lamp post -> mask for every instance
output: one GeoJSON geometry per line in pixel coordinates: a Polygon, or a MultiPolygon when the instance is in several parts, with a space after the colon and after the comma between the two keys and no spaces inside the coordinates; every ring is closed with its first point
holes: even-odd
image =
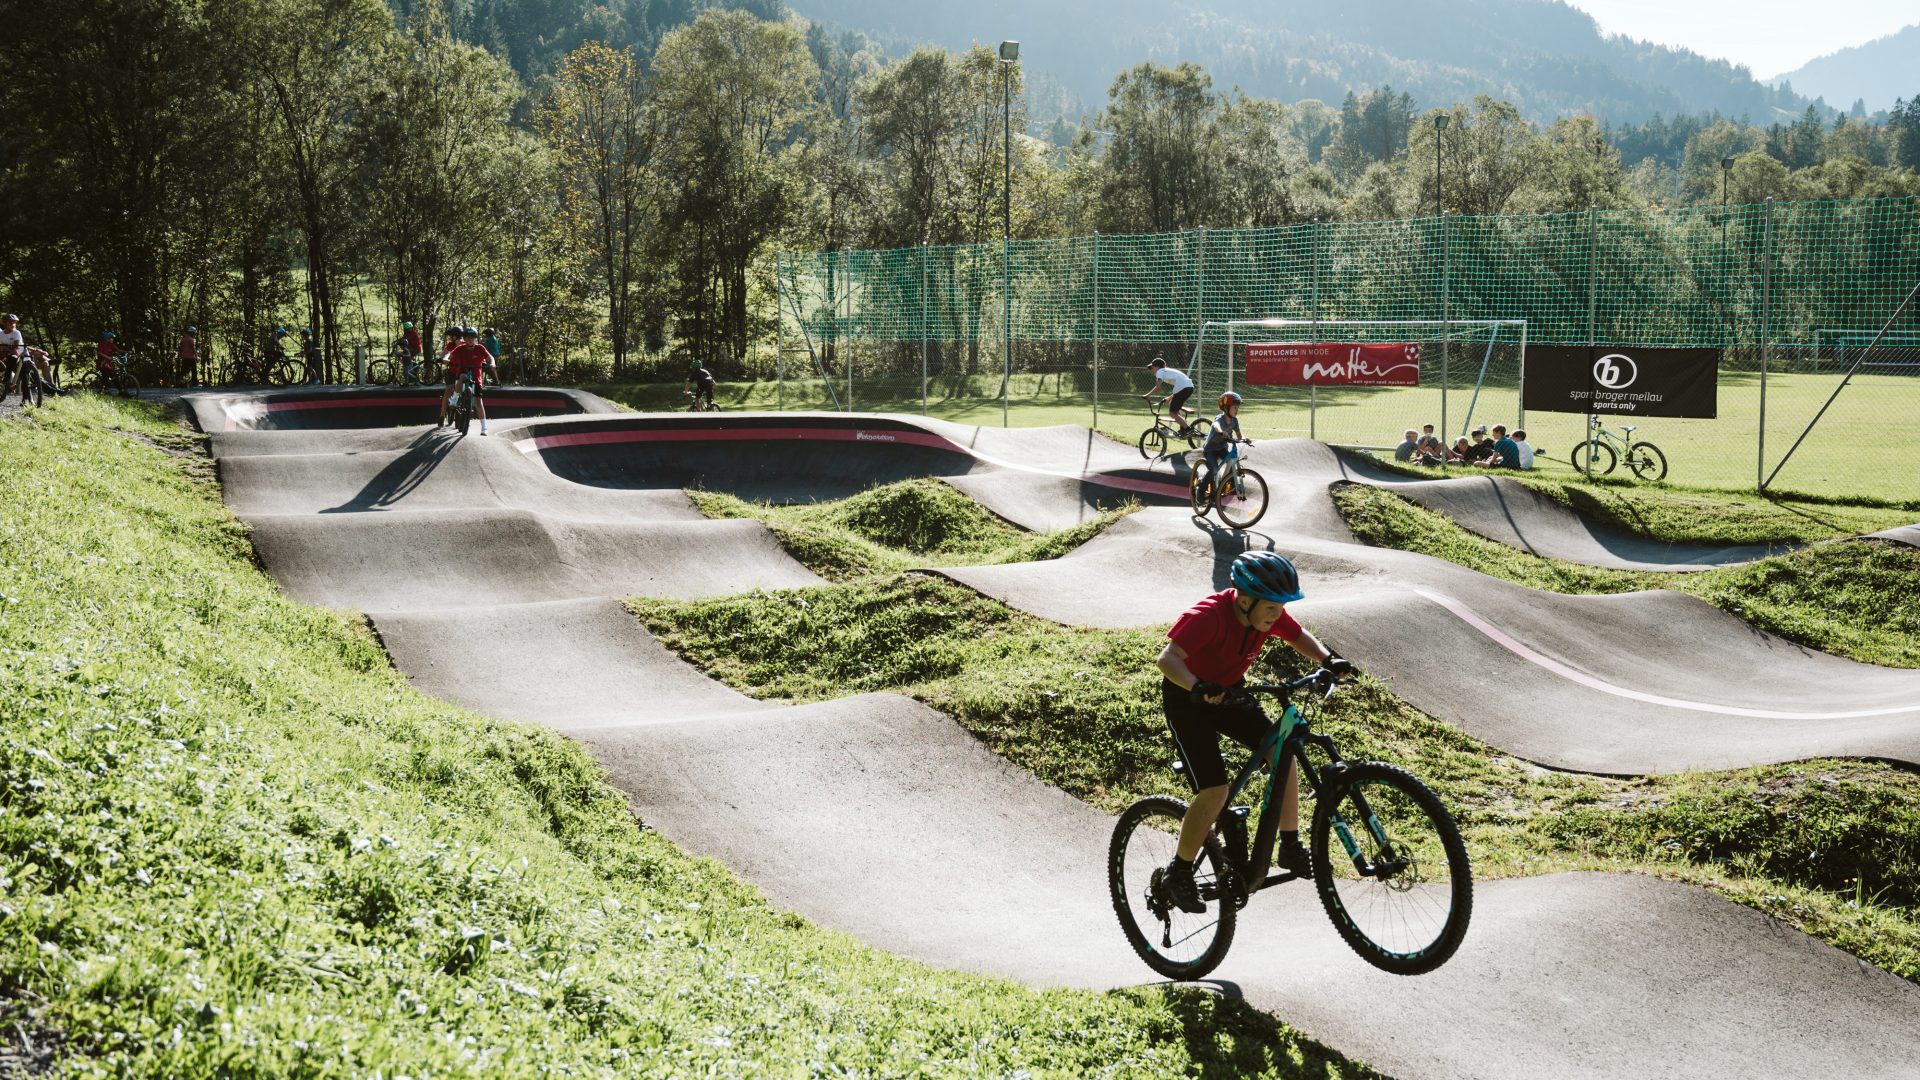
{"type": "Polygon", "coordinates": [[[1441,132],[1449,125],[1450,115],[1443,113],[1434,116],[1435,138],[1435,175],[1436,197],[1436,218],[1444,213],[1441,191],[1441,132]]]}
{"type": "Polygon", "coordinates": [[[1010,222],[1011,170],[1010,82],[1012,66],[1019,59],[1019,42],[1008,40],[1001,43],[997,52],[1003,72],[1003,153],[1004,163],[1003,198],[1003,427],[1010,426],[1011,360],[1010,222]]]}

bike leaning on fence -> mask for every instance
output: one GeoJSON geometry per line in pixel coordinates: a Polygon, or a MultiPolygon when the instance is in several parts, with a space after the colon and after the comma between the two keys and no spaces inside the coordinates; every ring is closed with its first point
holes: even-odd
{"type": "Polygon", "coordinates": [[[1162,414],[1162,409],[1167,399],[1163,398],[1149,405],[1153,423],[1139,436],[1138,447],[1144,459],[1153,460],[1164,456],[1175,441],[1183,441],[1189,449],[1197,448],[1204,442],[1211,429],[1211,422],[1204,418],[1196,418],[1182,429],[1168,416],[1162,414]]]}
{"type": "Polygon", "coordinates": [[[1119,815],[1107,858],[1111,900],[1123,932],[1136,953],[1155,973],[1186,981],[1203,977],[1220,964],[1231,946],[1239,912],[1258,891],[1294,880],[1295,873],[1269,873],[1279,829],[1279,782],[1291,761],[1314,800],[1309,846],[1311,873],[1321,903],[1341,937],[1368,963],[1394,974],[1428,973],[1448,961],[1462,942],[1471,917],[1472,881],[1469,859],[1456,823],[1437,795],[1410,773],[1389,763],[1345,761],[1330,736],[1314,732],[1293,696],[1305,691],[1324,704],[1344,680],[1323,668],[1289,683],[1244,685],[1229,692],[1229,703],[1263,712],[1257,698],[1272,697],[1285,707],[1230,786],[1227,807],[1206,838],[1194,878],[1206,911],[1191,915],[1175,905],[1161,884],[1165,869],[1175,852],[1187,803],[1165,795],[1141,799],[1119,815]],[[1247,833],[1247,810],[1234,802],[1263,773],[1259,810],[1251,838],[1247,833]],[[1325,755],[1325,764],[1315,765],[1308,755],[1310,747],[1325,755]]]}
{"type": "Polygon", "coordinates": [[[1252,445],[1251,440],[1239,440],[1229,444],[1216,476],[1207,476],[1202,452],[1189,453],[1189,489],[1190,503],[1195,516],[1204,518],[1209,511],[1217,510],[1221,521],[1238,531],[1250,528],[1262,518],[1268,507],[1268,489],[1263,477],[1259,473],[1241,466],[1238,444],[1252,445]]]}
{"type": "Polygon", "coordinates": [[[1636,425],[1623,425],[1618,436],[1605,428],[1599,416],[1589,416],[1588,438],[1576,444],[1568,458],[1576,471],[1588,476],[1607,475],[1613,471],[1619,459],[1624,459],[1629,470],[1640,480],[1652,482],[1663,479],[1667,471],[1667,462],[1663,453],[1649,441],[1631,441],[1636,425]]]}

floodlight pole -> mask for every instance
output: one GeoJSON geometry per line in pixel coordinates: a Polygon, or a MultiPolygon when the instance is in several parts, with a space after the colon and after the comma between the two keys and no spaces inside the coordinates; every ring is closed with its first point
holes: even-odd
{"type": "Polygon", "coordinates": [[[1012,66],[1019,58],[1019,42],[1008,40],[999,45],[999,61],[1003,70],[1003,159],[1004,163],[1003,198],[1003,427],[1010,426],[1011,358],[1010,214],[1011,174],[1010,78],[1012,66]]]}
{"type": "Polygon", "coordinates": [[[1436,217],[1443,213],[1441,161],[1441,133],[1448,125],[1451,117],[1445,113],[1440,113],[1434,116],[1435,138],[1435,163],[1436,217]]]}
{"type": "Polygon", "coordinates": [[[1721,299],[1723,318],[1723,343],[1727,348],[1733,345],[1732,312],[1726,281],[1728,270],[1728,194],[1731,169],[1735,161],[1732,156],[1724,156],[1720,162],[1723,175],[1721,229],[1722,250],[1721,263],[1721,299]]]}

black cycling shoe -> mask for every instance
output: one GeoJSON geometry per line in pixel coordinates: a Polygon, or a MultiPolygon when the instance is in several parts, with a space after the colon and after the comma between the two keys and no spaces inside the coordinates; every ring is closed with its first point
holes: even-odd
{"type": "Polygon", "coordinates": [[[1290,844],[1284,843],[1277,846],[1275,857],[1275,865],[1282,870],[1302,877],[1309,876],[1311,871],[1311,856],[1305,845],[1296,840],[1290,844]]]}
{"type": "Polygon", "coordinates": [[[1199,895],[1193,872],[1192,864],[1176,857],[1162,873],[1161,886],[1166,898],[1183,911],[1195,914],[1206,912],[1206,905],[1199,895]]]}

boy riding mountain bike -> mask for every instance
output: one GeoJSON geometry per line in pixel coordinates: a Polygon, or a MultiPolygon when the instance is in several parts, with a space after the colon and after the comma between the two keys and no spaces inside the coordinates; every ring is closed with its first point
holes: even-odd
{"type": "Polygon", "coordinates": [[[1217,475],[1230,447],[1236,442],[1243,442],[1251,446],[1253,442],[1242,435],[1238,418],[1242,405],[1242,397],[1236,392],[1228,391],[1221,394],[1218,400],[1220,411],[1214,419],[1203,448],[1206,471],[1202,483],[1211,484],[1217,475]]]}
{"type": "Polygon", "coordinates": [[[1178,427],[1181,435],[1188,434],[1188,425],[1183,406],[1195,391],[1193,380],[1184,372],[1168,366],[1163,358],[1155,357],[1148,366],[1155,380],[1155,386],[1142,396],[1143,400],[1151,400],[1154,392],[1160,389],[1160,384],[1166,384],[1163,399],[1169,404],[1169,414],[1178,427]]]}
{"type": "Polygon", "coordinates": [[[448,423],[448,410],[462,373],[470,373],[474,381],[474,398],[475,414],[481,422],[480,435],[487,435],[487,421],[483,395],[484,369],[493,366],[492,356],[480,342],[478,329],[471,326],[457,326],[449,334],[449,339],[459,342],[446,355],[445,387],[442,398],[439,425],[448,423]]]}
{"type": "MultiPolygon", "coordinates": [[[[1287,613],[1283,605],[1303,598],[1297,571],[1288,557],[1270,551],[1252,551],[1236,557],[1230,571],[1232,587],[1206,597],[1179,617],[1167,634],[1168,642],[1156,661],[1162,674],[1162,708],[1188,776],[1197,790],[1183,820],[1175,856],[1160,878],[1167,899],[1184,911],[1198,914],[1206,909],[1195,884],[1194,869],[1208,832],[1222,812],[1230,786],[1218,739],[1222,734],[1253,750],[1269,726],[1260,710],[1228,703],[1228,690],[1240,684],[1270,638],[1279,638],[1303,656],[1339,676],[1355,673],[1352,664],[1331,651],[1287,613]]],[[[1309,871],[1310,856],[1298,837],[1298,778],[1290,762],[1283,783],[1275,866],[1301,875],[1309,871]]]]}

